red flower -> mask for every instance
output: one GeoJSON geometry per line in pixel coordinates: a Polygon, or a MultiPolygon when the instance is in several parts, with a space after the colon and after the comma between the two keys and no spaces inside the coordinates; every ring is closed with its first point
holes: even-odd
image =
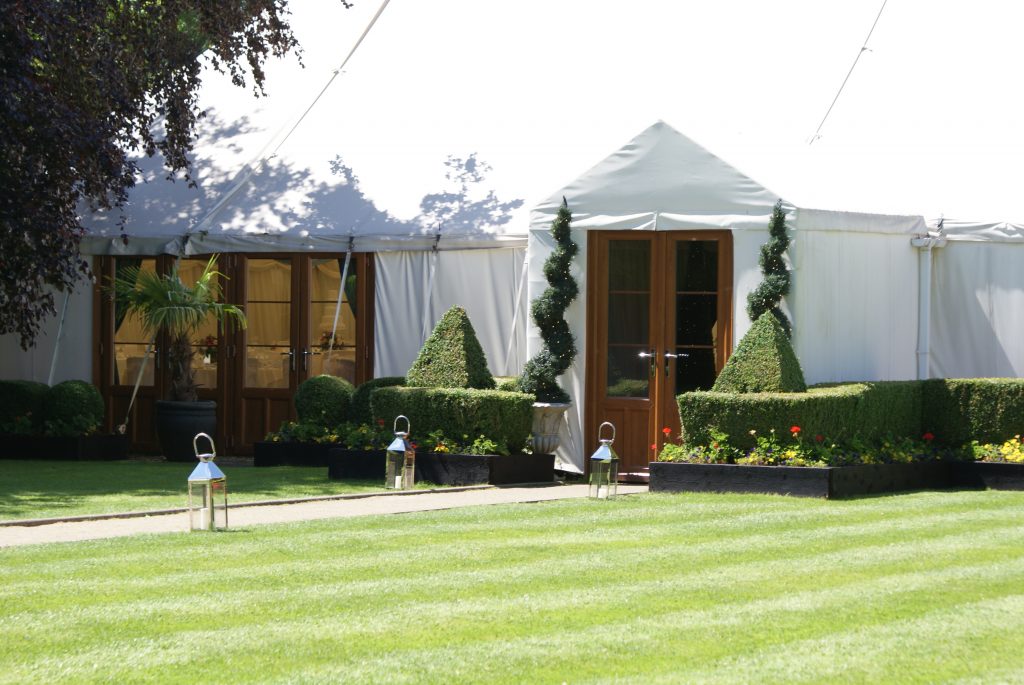
{"type": "Polygon", "coordinates": [[[822,435],[818,434],[814,438],[816,442],[823,442],[824,438],[822,435]]]}
{"type": "Polygon", "coordinates": [[[669,436],[672,430],[668,427],[663,427],[662,432],[665,436],[669,436]]]}
{"type": "Polygon", "coordinates": [[[795,435],[800,433],[801,429],[798,425],[794,425],[790,427],[790,432],[795,435]]]}
{"type": "Polygon", "coordinates": [[[652,443],[650,446],[651,451],[652,450],[656,450],[657,449],[657,445],[656,443],[652,443]]]}
{"type": "Polygon", "coordinates": [[[383,426],[385,425],[385,421],[382,419],[378,419],[377,422],[379,426],[383,426]]]}
{"type": "Polygon", "coordinates": [[[929,442],[933,440],[935,436],[930,432],[927,432],[922,435],[922,439],[926,441],[927,442],[929,442]]]}

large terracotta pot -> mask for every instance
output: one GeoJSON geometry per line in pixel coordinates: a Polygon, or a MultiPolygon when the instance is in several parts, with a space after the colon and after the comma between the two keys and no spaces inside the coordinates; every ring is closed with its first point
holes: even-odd
{"type": "MultiPolygon", "coordinates": [[[[168,461],[195,461],[195,456],[192,439],[200,432],[215,437],[217,429],[216,401],[198,401],[190,402],[161,400],[156,402],[156,429],[162,453],[168,461]]],[[[201,448],[205,449],[209,446],[203,441],[201,448]]]]}
{"type": "Polygon", "coordinates": [[[573,405],[569,403],[549,403],[535,402],[533,406],[532,449],[535,454],[553,454],[560,443],[560,434],[564,421],[565,412],[573,405]]]}

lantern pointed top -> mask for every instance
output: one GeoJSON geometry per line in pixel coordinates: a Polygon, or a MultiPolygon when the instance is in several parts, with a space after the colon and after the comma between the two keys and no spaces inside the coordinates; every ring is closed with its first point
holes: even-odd
{"type": "Polygon", "coordinates": [[[201,481],[222,479],[226,478],[223,472],[211,461],[204,460],[196,466],[196,467],[188,478],[188,481],[201,481]]]}

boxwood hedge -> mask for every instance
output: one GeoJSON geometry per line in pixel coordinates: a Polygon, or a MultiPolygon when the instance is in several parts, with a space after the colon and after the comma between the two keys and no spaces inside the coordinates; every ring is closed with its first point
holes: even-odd
{"type": "Polygon", "coordinates": [[[393,377],[382,377],[369,380],[358,386],[353,394],[350,416],[351,421],[358,424],[366,424],[371,422],[373,417],[370,402],[371,393],[378,388],[386,387],[401,386],[405,385],[405,378],[400,376],[393,377]]]}
{"type": "Polygon", "coordinates": [[[799,426],[805,439],[818,435],[840,444],[855,439],[871,440],[888,436],[919,438],[927,433],[931,433],[937,446],[959,447],[973,439],[982,442],[1000,442],[1024,432],[1024,379],[934,379],[925,381],[866,382],[816,386],[803,393],[750,393],[690,392],[677,396],[684,444],[691,446],[710,443],[712,430],[727,434],[732,445],[751,448],[756,440],[750,431],[763,435],[774,429],[780,437],[788,437],[791,427],[799,426]]]}
{"type": "Polygon", "coordinates": [[[374,419],[383,419],[389,426],[397,415],[404,415],[410,419],[412,439],[440,430],[447,437],[458,440],[466,436],[471,440],[482,435],[500,444],[504,444],[512,453],[521,450],[531,430],[533,396],[525,393],[457,388],[385,387],[376,389],[371,395],[371,406],[374,419]]]}
{"type": "Polygon", "coordinates": [[[16,381],[0,381],[0,425],[9,423],[15,419],[30,414],[34,423],[38,423],[41,418],[41,413],[43,398],[50,388],[44,383],[18,380],[16,381]]]}
{"type": "Polygon", "coordinates": [[[309,378],[300,385],[294,398],[297,417],[300,423],[310,423],[327,426],[333,426],[348,420],[354,389],[353,385],[345,379],[325,374],[309,378]]]}
{"type": "Polygon", "coordinates": [[[931,433],[943,444],[959,446],[973,440],[985,443],[1000,443],[1018,434],[1024,434],[1024,379],[931,379],[923,382],[923,394],[924,402],[922,428],[931,433]]]}

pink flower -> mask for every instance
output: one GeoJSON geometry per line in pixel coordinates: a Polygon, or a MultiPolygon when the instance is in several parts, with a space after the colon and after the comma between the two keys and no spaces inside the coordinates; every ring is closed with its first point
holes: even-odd
{"type": "Polygon", "coordinates": [[[650,449],[653,450],[657,450],[657,445],[656,443],[652,443],[650,446],[650,449]]]}

